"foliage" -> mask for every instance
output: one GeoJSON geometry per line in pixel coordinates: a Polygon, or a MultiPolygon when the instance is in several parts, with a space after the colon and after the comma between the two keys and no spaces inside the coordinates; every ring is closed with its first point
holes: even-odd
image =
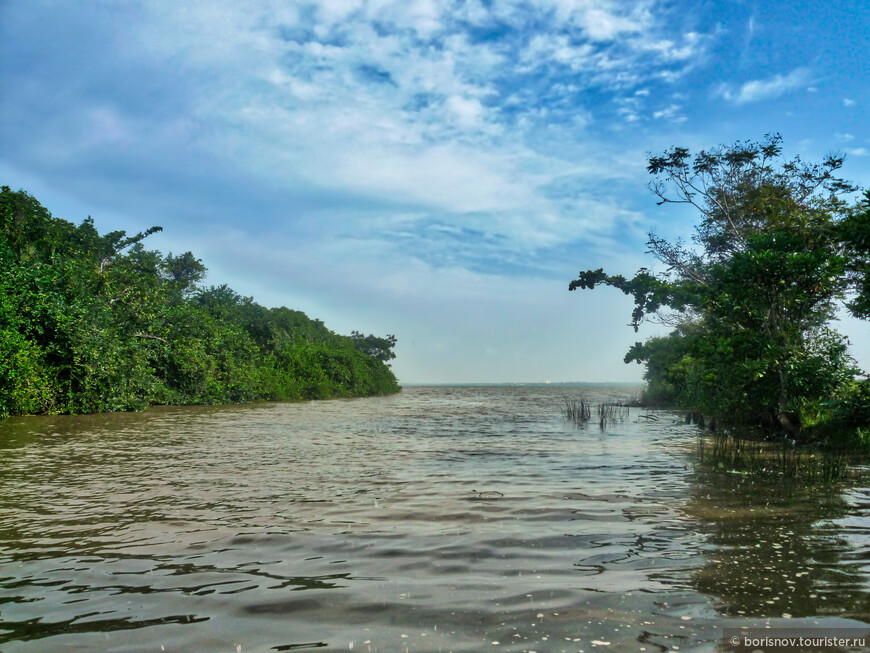
{"type": "Polygon", "coordinates": [[[648,250],[666,269],[657,275],[644,267],[631,279],[597,270],[582,271],[568,289],[590,289],[602,284],[614,287],[635,299],[631,323],[635,330],[651,315],[676,327],[669,336],[635,344],[626,355],[626,362],[646,363],[647,397],[657,403],[682,406],[708,415],[720,423],[748,425],[790,432],[799,431],[804,407],[828,399],[856,376],[844,339],[829,327],[836,307],[851,287],[858,292],[851,306],[856,315],[866,315],[867,224],[868,204],[861,209],[849,207],[843,197],[857,188],[835,176],[844,159],[830,155],[820,164],[807,164],[799,159],[782,161],[780,136],[773,134],[760,143],[746,142],[693,155],[681,147],[649,159],[649,171],[656,177],[649,187],[662,203],[691,204],[701,215],[690,246],[649,234],[648,250]]]}
{"type": "Polygon", "coordinates": [[[837,225],[839,238],[844,245],[848,263],[848,276],[854,296],[847,305],[854,316],[865,319],[870,318],[870,264],[870,191],[866,191],[855,210],[837,225]]]}
{"type": "Polygon", "coordinates": [[[358,350],[383,362],[386,362],[396,357],[392,349],[396,343],[396,337],[393,335],[389,335],[385,338],[380,338],[371,334],[366,336],[356,331],[351,331],[351,338],[354,345],[358,350]]]}
{"type": "Polygon", "coordinates": [[[384,394],[398,391],[397,381],[385,362],[394,358],[395,337],[339,336],[301,312],[283,308],[268,309],[224,286],[201,288],[196,285],[205,277],[205,265],[190,252],[175,255],[146,250],[141,241],[161,228],[154,227],[129,238],[123,230],[100,235],[89,217],[79,225],[55,218],[29,194],[4,187],[0,191],[0,414],[71,413],[140,409],[152,404],[224,403],[270,399],[277,400],[384,394]]]}

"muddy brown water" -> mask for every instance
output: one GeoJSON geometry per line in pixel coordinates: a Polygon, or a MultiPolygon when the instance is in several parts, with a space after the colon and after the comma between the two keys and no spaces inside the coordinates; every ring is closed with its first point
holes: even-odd
{"type": "Polygon", "coordinates": [[[561,418],[565,400],[581,391],[593,402],[630,396],[636,389],[615,387],[516,386],[512,387],[410,387],[393,397],[286,404],[152,409],[142,414],[7,419],[0,423],[0,651],[17,651],[491,651],[717,651],[723,625],[863,626],[870,622],[870,491],[855,484],[814,490],[697,468],[692,457],[697,431],[666,411],[645,419],[638,408],[621,424],[578,428],[561,418]]]}

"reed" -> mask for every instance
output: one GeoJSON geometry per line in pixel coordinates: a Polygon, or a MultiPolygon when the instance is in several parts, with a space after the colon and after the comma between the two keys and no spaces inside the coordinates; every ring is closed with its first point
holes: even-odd
{"type": "Polygon", "coordinates": [[[735,433],[708,433],[698,437],[697,458],[701,465],[734,473],[773,475],[811,485],[832,483],[843,479],[847,476],[850,459],[848,454],[841,450],[812,449],[795,445],[793,441],[784,438],[776,442],[762,441],[735,433]]]}
{"type": "Polygon", "coordinates": [[[592,413],[591,406],[581,395],[579,398],[565,399],[565,405],[564,414],[566,419],[578,425],[584,425],[590,421],[592,413]]]}
{"type": "Polygon", "coordinates": [[[602,429],[611,424],[625,421],[629,416],[629,407],[627,403],[619,402],[603,402],[594,406],[582,396],[565,400],[564,417],[578,426],[584,426],[592,421],[594,413],[597,422],[602,429]]]}
{"type": "Polygon", "coordinates": [[[629,417],[629,406],[621,402],[608,402],[597,405],[597,412],[599,424],[602,429],[609,424],[623,422],[629,417]]]}

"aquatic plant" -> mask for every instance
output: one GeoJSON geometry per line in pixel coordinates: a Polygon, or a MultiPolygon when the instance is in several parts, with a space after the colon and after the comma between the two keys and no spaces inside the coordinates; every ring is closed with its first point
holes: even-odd
{"type": "Polygon", "coordinates": [[[760,440],[735,431],[718,433],[706,432],[698,436],[696,455],[698,463],[705,467],[731,473],[771,475],[808,484],[825,484],[839,481],[848,475],[850,463],[856,460],[844,450],[800,447],[790,438],[781,438],[775,441],[760,440]]]}
{"type": "Polygon", "coordinates": [[[604,428],[607,424],[612,423],[624,422],[629,417],[629,406],[621,402],[608,402],[597,405],[597,412],[600,428],[604,428]]]}
{"type": "Polygon", "coordinates": [[[578,426],[584,426],[592,420],[593,412],[599,425],[603,430],[608,424],[623,422],[628,418],[630,410],[627,402],[605,402],[597,404],[593,410],[593,405],[583,397],[565,399],[564,417],[578,426]]]}
{"type": "Polygon", "coordinates": [[[577,398],[565,399],[565,405],[564,414],[566,419],[578,425],[585,425],[591,418],[591,405],[581,396],[577,398]]]}

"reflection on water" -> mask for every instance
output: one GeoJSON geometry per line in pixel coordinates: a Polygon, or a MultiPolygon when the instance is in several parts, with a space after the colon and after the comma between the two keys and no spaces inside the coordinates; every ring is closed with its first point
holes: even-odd
{"type": "MultiPolygon", "coordinates": [[[[86,650],[247,651],[291,650],[444,651],[717,650],[722,625],[806,617],[841,623],[867,620],[868,500],[865,490],[851,489],[823,494],[753,483],[741,476],[698,471],[691,462],[695,430],[664,412],[657,421],[631,419],[602,431],[595,425],[582,430],[564,422],[561,413],[569,388],[551,387],[409,388],[395,397],[293,404],[157,409],[141,414],[8,420],[0,423],[0,637],[4,651],[86,650]]],[[[592,401],[630,395],[634,390],[604,387],[584,390],[592,401]]]]}
{"type": "Polygon", "coordinates": [[[698,520],[699,528],[708,535],[706,564],[694,574],[696,589],[717,599],[717,608],[726,615],[734,617],[787,617],[835,616],[870,621],[870,597],[867,582],[870,559],[870,524],[867,520],[867,489],[815,488],[768,479],[702,470],[686,508],[687,513],[698,520]]]}

